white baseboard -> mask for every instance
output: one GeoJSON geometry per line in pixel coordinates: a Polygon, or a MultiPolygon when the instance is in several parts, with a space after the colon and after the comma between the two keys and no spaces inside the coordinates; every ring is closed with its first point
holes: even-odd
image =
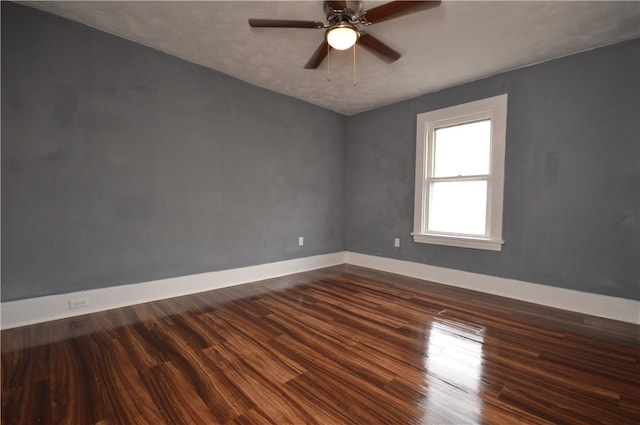
{"type": "Polygon", "coordinates": [[[640,324],[640,302],[632,300],[589,293],[445,268],[406,261],[351,252],[338,252],[334,253],[220,271],[191,275],[159,280],[7,302],[1,303],[0,310],[1,315],[0,328],[7,329],[127,306],[222,288],[346,263],[375,269],[444,284],[562,309],[636,324],[640,324]],[[88,307],[69,311],[69,299],[88,298],[88,307]]]}
{"type": "Polygon", "coordinates": [[[346,252],[332,253],[246,267],[170,278],[134,284],[130,284],[62,294],[5,302],[1,303],[0,328],[6,329],[97,312],[137,304],[207,291],[321,268],[345,263],[346,252]],[[69,300],[88,297],[88,307],[69,310],[69,300]]]}
{"type": "Polygon", "coordinates": [[[394,259],[351,252],[346,252],[346,263],[361,266],[444,284],[557,308],[636,324],[640,324],[640,302],[632,300],[584,292],[515,280],[451,269],[394,259]]]}

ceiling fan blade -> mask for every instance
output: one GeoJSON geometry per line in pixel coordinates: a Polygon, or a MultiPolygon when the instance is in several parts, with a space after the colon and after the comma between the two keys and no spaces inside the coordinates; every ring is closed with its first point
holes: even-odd
{"type": "Polygon", "coordinates": [[[324,28],[324,23],[317,21],[286,20],[272,19],[249,19],[248,22],[251,27],[260,28],[310,28],[317,29],[324,28]]]}
{"type": "Polygon", "coordinates": [[[306,64],[304,68],[307,69],[316,69],[323,61],[326,57],[330,48],[326,40],[323,41],[313,54],[306,64]]]}
{"type": "Polygon", "coordinates": [[[359,38],[358,43],[380,57],[383,60],[388,63],[392,63],[401,57],[401,54],[368,33],[362,33],[359,38]]]}
{"type": "Polygon", "coordinates": [[[368,22],[374,24],[424,10],[430,9],[439,6],[441,2],[439,1],[393,1],[366,11],[364,16],[368,22]]]}

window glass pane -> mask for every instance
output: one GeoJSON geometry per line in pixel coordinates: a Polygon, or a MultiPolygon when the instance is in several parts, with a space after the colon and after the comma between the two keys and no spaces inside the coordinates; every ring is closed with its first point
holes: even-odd
{"type": "Polygon", "coordinates": [[[448,127],[436,128],[434,136],[434,177],[444,177],[478,175],[488,174],[489,170],[491,124],[490,119],[448,127]]]}
{"type": "Polygon", "coordinates": [[[458,181],[456,182],[435,182],[431,183],[428,227],[429,231],[463,234],[484,236],[486,232],[486,209],[487,181],[458,181]]]}

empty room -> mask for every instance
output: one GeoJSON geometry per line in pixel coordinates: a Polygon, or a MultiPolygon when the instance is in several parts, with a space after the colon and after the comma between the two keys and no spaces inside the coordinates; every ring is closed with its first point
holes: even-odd
{"type": "Polygon", "coordinates": [[[408,424],[637,424],[640,419],[640,1],[45,1],[1,1],[1,424],[403,425],[408,424]]]}

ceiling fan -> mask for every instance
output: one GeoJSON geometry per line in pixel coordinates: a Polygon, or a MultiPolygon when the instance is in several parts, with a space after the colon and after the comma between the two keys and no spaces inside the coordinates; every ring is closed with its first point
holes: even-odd
{"type": "Polygon", "coordinates": [[[359,28],[438,6],[441,1],[395,1],[378,6],[363,12],[363,1],[324,1],[324,8],[327,22],[277,19],[249,19],[249,26],[256,28],[295,28],[326,29],[324,40],[316,50],[305,65],[305,69],[315,69],[323,62],[331,48],[339,50],[345,50],[353,46],[356,42],[378,56],[387,63],[391,63],[400,58],[401,54],[396,51],[367,32],[359,28]]]}

